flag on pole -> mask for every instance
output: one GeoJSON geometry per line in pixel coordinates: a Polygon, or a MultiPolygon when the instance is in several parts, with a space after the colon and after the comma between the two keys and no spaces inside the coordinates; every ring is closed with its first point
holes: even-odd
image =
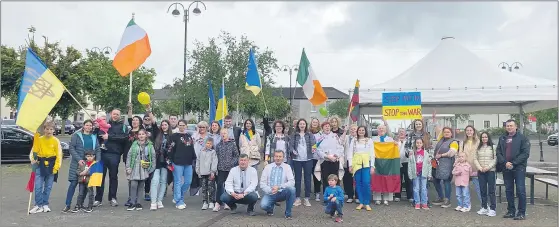
{"type": "Polygon", "coordinates": [[[18,99],[16,125],[26,129],[32,132],[36,132],[63,94],[65,89],[61,81],[55,76],[32,50],[28,47],[26,55],[26,60],[25,69],[19,91],[18,99]]]}
{"type": "Polygon", "coordinates": [[[326,102],[327,98],[326,94],[316,76],[307,57],[304,49],[303,49],[300,61],[299,68],[297,76],[297,83],[302,86],[305,95],[314,106],[320,105],[326,102]]]}
{"type": "Polygon", "coordinates": [[[213,88],[210,80],[208,80],[208,84],[209,90],[208,89],[209,103],[209,117],[210,123],[216,119],[216,106],[215,97],[213,92],[213,88]]]}
{"type": "Polygon", "coordinates": [[[253,50],[251,47],[249,54],[248,65],[248,69],[246,73],[246,82],[245,86],[246,90],[252,91],[255,96],[258,95],[262,88],[261,79],[259,74],[257,65],[253,50]]]}
{"type": "Polygon", "coordinates": [[[358,120],[359,116],[359,86],[360,88],[359,80],[357,80],[355,86],[354,90],[350,103],[348,110],[350,116],[352,120],[352,122],[356,122],[358,120]]]}
{"type": "Polygon", "coordinates": [[[103,175],[103,163],[102,161],[96,162],[94,161],[91,165],[89,169],[90,178],[89,180],[88,187],[100,187],[102,183],[103,175]]]}
{"type": "Polygon", "coordinates": [[[151,53],[151,49],[148,36],[145,30],[143,29],[134,22],[134,18],[132,18],[126,27],[116,54],[112,63],[115,68],[121,76],[125,76],[141,66],[150,55],[151,53]]]}
{"type": "Polygon", "coordinates": [[[217,111],[216,115],[215,120],[219,121],[219,123],[222,127],[223,125],[224,119],[228,114],[227,102],[226,100],[224,82],[224,78],[222,81],[222,85],[220,90],[218,104],[217,111]]]}
{"type": "Polygon", "coordinates": [[[35,173],[33,170],[30,175],[30,177],[26,186],[26,190],[31,193],[34,191],[34,185],[35,177],[35,173]]]}
{"type": "Polygon", "coordinates": [[[393,142],[374,142],[375,162],[375,172],[371,178],[371,182],[375,182],[371,187],[372,191],[382,193],[399,193],[401,185],[400,170],[400,157],[398,145],[393,142]]]}

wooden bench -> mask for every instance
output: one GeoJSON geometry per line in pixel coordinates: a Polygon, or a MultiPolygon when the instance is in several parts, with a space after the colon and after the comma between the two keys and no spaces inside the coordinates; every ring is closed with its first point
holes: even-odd
{"type": "Polygon", "coordinates": [[[544,178],[535,178],[536,181],[541,182],[546,184],[546,201],[548,198],[548,186],[551,185],[555,187],[558,187],[558,181],[554,179],[544,178]]]}
{"type": "Polygon", "coordinates": [[[501,179],[497,178],[496,181],[496,185],[498,188],[498,202],[501,203],[502,201],[501,196],[502,198],[502,187],[505,186],[504,183],[505,182],[501,179]]]}

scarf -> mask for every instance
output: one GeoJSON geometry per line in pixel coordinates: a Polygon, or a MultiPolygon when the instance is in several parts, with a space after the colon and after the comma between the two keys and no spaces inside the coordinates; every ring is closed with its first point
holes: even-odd
{"type": "Polygon", "coordinates": [[[253,131],[251,130],[246,130],[244,133],[245,137],[250,141],[251,141],[254,135],[253,131]]]}

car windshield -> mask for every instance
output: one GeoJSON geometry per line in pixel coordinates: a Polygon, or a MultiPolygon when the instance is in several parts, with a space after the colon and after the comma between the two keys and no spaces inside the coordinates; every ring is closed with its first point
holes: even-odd
{"type": "Polygon", "coordinates": [[[5,119],[3,120],[2,121],[2,125],[16,125],[16,124],[15,120],[11,119],[5,119]]]}

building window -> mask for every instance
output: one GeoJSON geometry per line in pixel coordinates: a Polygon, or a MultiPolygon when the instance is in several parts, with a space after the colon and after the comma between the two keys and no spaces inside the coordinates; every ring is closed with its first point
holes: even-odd
{"type": "Polygon", "coordinates": [[[487,129],[491,127],[490,121],[484,121],[484,128],[487,129]]]}
{"type": "Polygon", "coordinates": [[[311,104],[311,113],[316,113],[319,108],[318,106],[315,106],[311,104]]]}
{"type": "Polygon", "coordinates": [[[84,121],[84,113],[79,113],[79,121],[84,121]]]}
{"type": "Polygon", "coordinates": [[[475,123],[474,120],[468,120],[468,125],[473,126],[474,126],[475,123]]]}

